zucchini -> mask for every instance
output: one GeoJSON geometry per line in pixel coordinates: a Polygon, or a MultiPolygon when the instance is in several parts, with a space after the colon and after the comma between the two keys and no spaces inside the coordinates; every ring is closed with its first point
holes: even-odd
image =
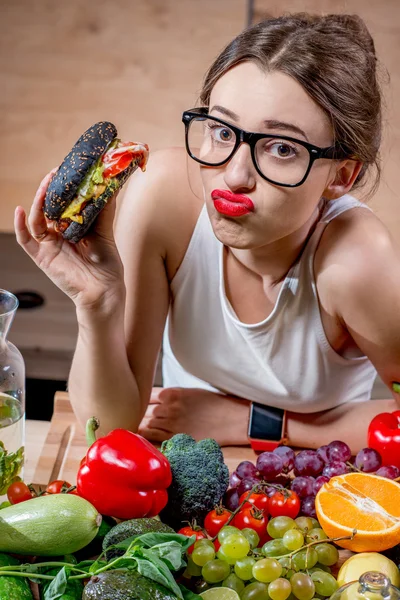
{"type": "Polygon", "coordinates": [[[60,494],[42,496],[2,509],[0,513],[0,552],[6,552],[24,555],[45,556],[57,556],[76,552],[91,542],[97,534],[101,521],[101,516],[95,508],[86,500],[74,494],[60,494]]]}
{"type": "MultiPolygon", "coordinates": [[[[33,600],[33,596],[27,579],[3,575],[0,575],[0,600],[33,600]]],[[[10,566],[19,565],[20,561],[13,557],[4,554],[0,554],[0,566],[10,566]]]]}

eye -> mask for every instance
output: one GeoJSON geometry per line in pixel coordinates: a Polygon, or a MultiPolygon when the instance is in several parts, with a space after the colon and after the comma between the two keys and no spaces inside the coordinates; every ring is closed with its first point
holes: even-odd
{"type": "Polygon", "coordinates": [[[290,144],[285,141],[281,140],[275,140],[265,145],[265,151],[277,158],[283,158],[281,159],[292,158],[298,156],[299,152],[296,146],[290,144]]]}
{"type": "Polygon", "coordinates": [[[211,131],[211,135],[213,139],[217,142],[229,142],[233,140],[235,136],[233,132],[228,128],[216,123],[212,124],[212,123],[207,126],[211,131]]]}

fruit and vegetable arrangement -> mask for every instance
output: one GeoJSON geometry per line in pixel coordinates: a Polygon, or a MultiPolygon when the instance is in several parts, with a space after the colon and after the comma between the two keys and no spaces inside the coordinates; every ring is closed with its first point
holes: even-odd
{"type": "MultiPolygon", "coordinates": [[[[357,580],[366,572],[378,571],[391,586],[400,587],[400,503],[399,464],[389,464],[392,454],[378,451],[380,435],[370,436],[375,447],[364,448],[354,457],[345,442],[334,441],[315,450],[295,451],[286,445],[258,455],[256,462],[242,461],[230,475],[216,440],[208,439],[197,442],[189,435],[179,434],[164,442],[159,450],[139,435],[119,429],[97,440],[94,433],[99,424],[92,418],[87,425],[88,450],[80,465],[75,484],[58,480],[39,490],[15,478],[10,481],[7,492],[8,500],[0,508],[0,600],[33,600],[33,593],[42,600],[293,600],[330,599],[341,586],[357,580]],[[343,551],[349,557],[343,563],[343,551]]],[[[348,600],[358,597],[348,591],[342,596],[348,600]]]]}

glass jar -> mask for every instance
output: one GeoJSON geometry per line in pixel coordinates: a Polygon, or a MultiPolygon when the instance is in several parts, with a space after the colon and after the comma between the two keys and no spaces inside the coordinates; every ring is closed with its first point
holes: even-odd
{"type": "Polygon", "coordinates": [[[0,502],[6,500],[6,492],[8,487],[16,477],[23,477],[23,471],[25,432],[25,364],[21,354],[14,344],[6,339],[18,306],[18,299],[10,292],[0,289],[0,468],[0,502]]]}
{"type": "Polygon", "coordinates": [[[374,571],[370,571],[362,574],[358,581],[354,581],[344,585],[337,590],[330,598],[330,600],[400,600],[400,590],[391,584],[390,580],[382,573],[374,571]]]}

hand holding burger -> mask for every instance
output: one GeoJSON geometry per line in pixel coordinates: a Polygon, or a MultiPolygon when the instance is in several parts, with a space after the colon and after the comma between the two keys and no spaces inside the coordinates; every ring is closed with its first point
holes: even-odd
{"type": "Polygon", "coordinates": [[[15,230],[18,243],[48,277],[73,300],[77,307],[93,307],[122,306],[124,295],[124,279],[122,262],[113,235],[113,222],[115,210],[115,196],[129,177],[138,167],[145,171],[148,155],[148,145],[139,143],[121,142],[117,136],[117,130],[112,123],[100,122],[89,128],[79,139],[59,167],[47,175],[40,184],[30,209],[28,219],[23,207],[17,206],[15,213],[15,230]],[[96,218],[106,207],[99,220],[95,223],[96,218]]]}

